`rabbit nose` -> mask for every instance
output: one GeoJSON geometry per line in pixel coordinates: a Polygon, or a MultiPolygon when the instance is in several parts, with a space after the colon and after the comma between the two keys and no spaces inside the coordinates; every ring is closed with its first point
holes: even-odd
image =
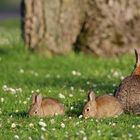
{"type": "Polygon", "coordinates": [[[87,117],[84,111],[82,114],[83,118],[86,118],[87,117]]]}

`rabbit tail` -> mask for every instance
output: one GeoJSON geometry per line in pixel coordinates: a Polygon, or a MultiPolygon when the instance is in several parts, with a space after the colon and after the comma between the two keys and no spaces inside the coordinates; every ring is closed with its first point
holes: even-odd
{"type": "Polygon", "coordinates": [[[139,51],[135,49],[135,51],[136,63],[134,69],[132,73],[132,75],[140,75],[140,52],[139,51]]]}

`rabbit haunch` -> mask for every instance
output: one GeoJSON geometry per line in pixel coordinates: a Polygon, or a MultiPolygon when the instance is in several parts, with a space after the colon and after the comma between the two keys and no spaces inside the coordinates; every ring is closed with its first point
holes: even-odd
{"type": "Polygon", "coordinates": [[[117,99],[117,98],[114,97],[110,95],[106,95],[100,96],[96,98],[95,99],[95,94],[92,92],[91,91],[88,95],[88,101],[85,105],[82,113],[84,118],[92,117],[99,118],[114,117],[118,116],[119,115],[123,112],[122,106],[121,105],[117,99]]]}
{"type": "Polygon", "coordinates": [[[32,97],[32,104],[28,112],[30,114],[28,115],[35,116],[53,116],[57,114],[59,115],[63,115],[64,113],[64,106],[55,99],[51,98],[43,98],[42,100],[42,96],[39,94],[40,95],[33,94],[32,97]]]}
{"type": "Polygon", "coordinates": [[[116,88],[115,95],[118,99],[122,105],[125,112],[128,112],[136,114],[140,114],[140,53],[136,50],[135,49],[136,63],[134,69],[131,75],[127,77],[122,81],[117,89],[116,88]]]}

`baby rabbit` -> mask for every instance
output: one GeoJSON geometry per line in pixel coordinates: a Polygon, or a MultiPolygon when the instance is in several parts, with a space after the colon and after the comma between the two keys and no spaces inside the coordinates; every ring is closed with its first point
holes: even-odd
{"type": "Polygon", "coordinates": [[[136,114],[140,114],[140,52],[139,52],[136,50],[135,49],[136,63],[134,69],[131,75],[127,77],[121,82],[119,86],[116,90],[115,93],[115,95],[119,100],[122,105],[125,112],[130,112],[136,114]]]}
{"type": "Polygon", "coordinates": [[[115,117],[121,114],[122,112],[123,114],[123,110],[121,105],[117,99],[117,98],[114,97],[110,95],[106,95],[100,96],[96,98],[95,99],[95,94],[93,92],[89,92],[88,97],[88,101],[85,105],[82,113],[84,118],[92,117],[99,118],[111,117],[115,117]]]}
{"type": "Polygon", "coordinates": [[[43,98],[43,100],[41,94],[38,95],[34,94],[32,96],[32,104],[28,112],[29,115],[32,116],[38,116],[42,117],[43,116],[53,116],[57,114],[62,115],[64,115],[64,106],[56,100],[51,98],[43,98]]]}

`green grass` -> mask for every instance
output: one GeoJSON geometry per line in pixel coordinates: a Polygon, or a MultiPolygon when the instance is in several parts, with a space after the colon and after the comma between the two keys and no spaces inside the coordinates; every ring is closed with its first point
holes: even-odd
{"type": "Polygon", "coordinates": [[[0,25],[0,139],[8,140],[19,139],[31,140],[38,139],[53,139],[60,140],[60,139],[81,140],[132,140],[140,139],[140,117],[128,114],[124,114],[116,118],[111,118],[99,120],[93,119],[86,119],[78,118],[81,112],[84,104],[84,101],[87,97],[87,91],[92,88],[96,93],[96,95],[101,95],[105,93],[112,93],[121,80],[119,79],[123,76],[124,77],[130,74],[133,68],[134,62],[134,55],[128,55],[117,58],[104,59],[91,56],[86,56],[82,54],[77,55],[75,54],[71,54],[67,57],[61,56],[57,56],[49,58],[44,58],[36,54],[33,54],[24,49],[23,43],[20,38],[19,24],[17,21],[3,21],[0,25]],[[63,103],[65,107],[65,116],[58,116],[47,118],[28,117],[26,113],[31,103],[30,99],[32,94],[31,90],[40,90],[43,96],[55,97],[63,103]],[[22,92],[17,91],[17,93],[13,94],[9,91],[4,91],[4,85],[13,89],[21,88],[22,92]],[[39,124],[41,118],[46,124],[45,131],[42,130],[39,124]],[[82,73],[79,75],[73,75],[74,71],[82,73]],[[64,95],[65,99],[59,97],[60,93],[64,95]],[[16,128],[12,128],[13,123],[16,124],[16,128]],[[62,122],[66,126],[63,128],[62,122]]]}

